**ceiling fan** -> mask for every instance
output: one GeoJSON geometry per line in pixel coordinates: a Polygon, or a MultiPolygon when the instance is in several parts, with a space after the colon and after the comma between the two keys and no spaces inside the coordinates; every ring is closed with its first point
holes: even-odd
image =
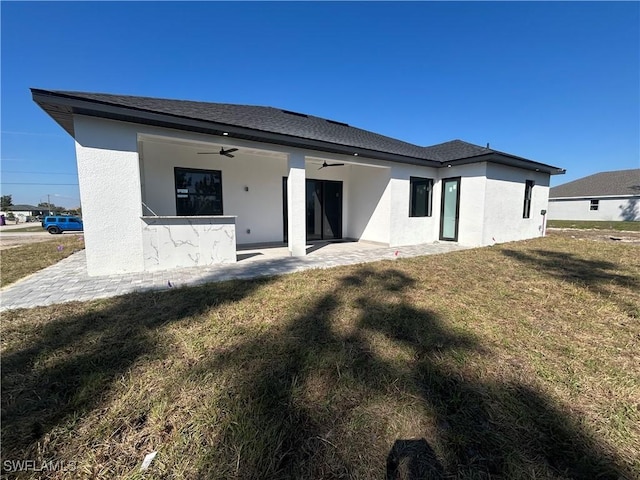
{"type": "Polygon", "coordinates": [[[225,150],[222,146],[219,152],[198,152],[198,154],[214,154],[218,153],[218,154],[226,156],[230,158],[234,158],[234,155],[231,154],[239,149],[237,148],[232,148],[225,150]]]}
{"type": "Polygon", "coordinates": [[[325,160],[322,165],[318,170],[328,167],[339,166],[344,166],[344,163],[340,163],[328,164],[325,160]]]}

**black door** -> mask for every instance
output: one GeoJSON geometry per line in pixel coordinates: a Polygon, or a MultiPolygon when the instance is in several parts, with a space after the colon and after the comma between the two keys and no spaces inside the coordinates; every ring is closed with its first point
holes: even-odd
{"type": "Polygon", "coordinates": [[[306,222],[307,240],[330,240],[342,238],[342,182],[338,181],[316,180],[306,179],[306,222]]]}
{"type": "Polygon", "coordinates": [[[323,201],[324,205],[323,210],[323,240],[330,239],[342,239],[342,182],[338,181],[323,181],[323,201]]]}
{"type": "Polygon", "coordinates": [[[453,241],[458,241],[458,236],[460,201],[460,187],[461,177],[442,179],[441,219],[440,220],[440,240],[453,241]]]}
{"type": "MultiPolygon", "coordinates": [[[[342,238],[342,181],[330,181],[306,179],[306,240],[330,240],[342,238]]],[[[287,197],[287,177],[283,177],[282,187],[283,203],[283,234],[284,242],[288,242],[288,220],[287,197]]]]}

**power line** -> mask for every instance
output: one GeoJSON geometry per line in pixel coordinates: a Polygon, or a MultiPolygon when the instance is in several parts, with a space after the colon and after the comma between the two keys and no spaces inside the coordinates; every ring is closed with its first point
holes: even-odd
{"type": "Polygon", "coordinates": [[[7,185],[37,185],[58,186],[71,186],[75,185],[76,186],[80,184],[76,183],[57,183],[53,184],[45,183],[38,183],[18,182],[0,182],[0,184],[7,185]]]}
{"type": "Polygon", "coordinates": [[[0,133],[4,134],[21,135],[45,136],[61,137],[64,135],[51,133],[37,132],[15,131],[2,130],[0,133]]]}
{"type": "Polygon", "coordinates": [[[72,173],[52,172],[45,172],[25,171],[18,171],[2,170],[2,173],[13,173],[34,174],[38,174],[59,175],[77,175],[77,173],[72,173]]]}

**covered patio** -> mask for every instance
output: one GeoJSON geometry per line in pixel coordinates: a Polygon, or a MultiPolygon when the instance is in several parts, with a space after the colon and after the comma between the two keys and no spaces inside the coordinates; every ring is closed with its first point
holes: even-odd
{"type": "Polygon", "coordinates": [[[389,215],[383,199],[389,190],[390,168],[375,161],[328,154],[311,156],[294,150],[234,139],[232,143],[213,141],[209,136],[183,133],[176,137],[144,133],[137,136],[137,152],[139,159],[140,195],[144,270],[153,271],[183,267],[233,263],[253,258],[272,258],[282,256],[303,256],[321,250],[332,252],[346,252],[389,245],[389,215]]]}
{"type": "MultiPolygon", "coordinates": [[[[354,254],[358,255],[377,250],[383,249],[387,250],[388,246],[372,242],[344,240],[345,241],[316,241],[306,242],[306,256],[318,257],[325,256],[334,256],[354,254]]],[[[268,259],[273,259],[289,257],[290,253],[287,243],[273,243],[271,244],[243,245],[237,246],[237,262],[256,261],[268,259]]]]}

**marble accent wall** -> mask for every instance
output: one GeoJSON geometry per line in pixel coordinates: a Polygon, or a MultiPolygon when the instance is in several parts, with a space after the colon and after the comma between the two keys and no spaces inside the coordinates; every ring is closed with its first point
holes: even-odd
{"type": "Polygon", "coordinates": [[[144,216],[142,220],[142,229],[144,264],[144,271],[163,270],[185,267],[206,266],[224,263],[236,263],[236,247],[235,216],[144,216]]]}

